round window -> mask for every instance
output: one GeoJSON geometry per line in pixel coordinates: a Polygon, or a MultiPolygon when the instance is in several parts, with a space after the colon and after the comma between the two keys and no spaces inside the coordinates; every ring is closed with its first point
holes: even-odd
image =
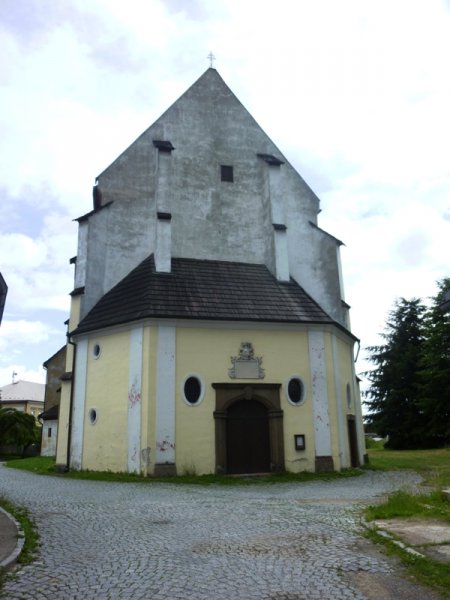
{"type": "Polygon", "coordinates": [[[190,375],[184,380],[183,387],[183,392],[184,398],[187,403],[191,405],[195,405],[199,403],[202,399],[203,395],[203,387],[201,379],[195,375],[190,375]]]}
{"type": "Polygon", "coordinates": [[[97,359],[99,358],[101,352],[101,348],[99,344],[95,344],[93,347],[92,353],[94,358],[97,359]]]}
{"type": "Polygon", "coordinates": [[[305,390],[304,385],[300,377],[293,377],[289,379],[287,384],[286,391],[287,398],[292,405],[298,405],[302,403],[304,399],[305,394],[305,390]]]}
{"type": "Polygon", "coordinates": [[[92,408],[89,412],[89,419],[91,424],[95,424],[97,420],[97,413],[96,409],[92,408]]]}

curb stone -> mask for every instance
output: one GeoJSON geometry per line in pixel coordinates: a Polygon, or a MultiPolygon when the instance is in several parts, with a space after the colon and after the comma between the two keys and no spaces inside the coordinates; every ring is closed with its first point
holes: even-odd
{"type": "Polygon", "coordinates": [[[366,529],[374,531],[379,535],[390,541],[412,556],[416,556],[421,558],[425,558],[425,555],[410,547],[401,541],[396,539],[391,533],[381,528],[376,526],[371,526],[367,521],[361,521],[362,524],[366,529]]]}
{"type": "Polygon", "coordinates": [[[13,566],[16,562],[23,548],[25,541],[25,536],[23,531],[20,525],[16,519],[9,513],[0,506],[0,520],[5,519],[9,520],[15,527],[17,534],[17,539],[14,547],[11,543],[11,550],[8,556],[4,560],[0,561],[0,568],[7,569],[13,566]]]}

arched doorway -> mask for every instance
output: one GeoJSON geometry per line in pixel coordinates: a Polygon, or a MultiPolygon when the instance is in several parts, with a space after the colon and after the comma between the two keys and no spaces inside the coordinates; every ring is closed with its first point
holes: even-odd
{"type": "Polygon", "coordinates": [[[270,444],[268,410],[262,403],[253,399],[243,399],[236,402],[229,407],[227,413],[227,439],[226,443],[227,453],[227,471],[232,474],[243,473],[261,473],[270,471],[270,444]]]}
{"type": "Polygon", "coordinates": [[[281,384],[273,384],[254,383],[247,385],[232,383],[212,383],[213,387],[216,391],[216,408],[214,412],[215,426],[216,472],[220,474],[231,473],[283,472],[285,468],[284,461],[283,412],[281,409],[279,392],[281,384]]]}

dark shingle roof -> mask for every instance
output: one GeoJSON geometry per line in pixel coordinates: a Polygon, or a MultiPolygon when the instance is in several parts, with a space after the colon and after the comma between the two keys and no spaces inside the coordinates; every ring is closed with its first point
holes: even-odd
{"type": "Polygon", "coordinates": [[[289,282],[278,282],[265,265],[205,260],[172,258],[172,273],[156,273],[152,254],[100,299],[100,300],[80,323],[75,333],[80,333],[147,318],[166,318],[304,323],[335,323],[306,292],[293,279],[289,282]]]}
{"type": "Polygon", "coordinates": [[[58,419],[59,415],[59,405],[56,405],[43,412],[38,416],[39,419],[44,420],[53,420],[58,419]]]}

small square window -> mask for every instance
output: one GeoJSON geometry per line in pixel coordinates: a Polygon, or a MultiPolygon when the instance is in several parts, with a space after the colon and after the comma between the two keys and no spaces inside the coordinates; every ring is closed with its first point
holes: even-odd
{"type": "Polygon", "coordinates": [[[234,181],[233,170],[233,166],[231,166],[221,165],[221,181],[229,182],[233,182],[234,181]]]}
{"type": "Polygon", "coordinates": [[[298,450],[305,450],[305,435],[303,434],[294,434],[295,444],[295,449],[298,450]]]}

